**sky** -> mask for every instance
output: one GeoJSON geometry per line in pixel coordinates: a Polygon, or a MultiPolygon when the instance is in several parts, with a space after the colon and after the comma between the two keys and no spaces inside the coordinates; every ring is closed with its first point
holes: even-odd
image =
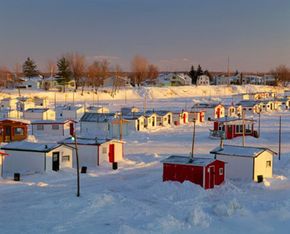
{"type": "Polygon", "coordinates": [[[189,70],[191,65],[201,64],[202,68],[214,71],[226,71],[228,56],[231,70],[248,71],[256,72],[267,71],[281,64],[290,65],[290,0],[141,0],[0,0],[0,66],[7,66],[11,68],[17,63],[22,64],[27,57],[31,57],[38,65],[40,69],[45,70],[48,60],[56,60],[67,52],[77,52],[85,55],[88,62],[107,58],[112,65],[118,64],[125,70],[130,70],[130,62],[135,55],[141,55],[147,58],[149,62],[158,65],[160,70],[189,70]]]}

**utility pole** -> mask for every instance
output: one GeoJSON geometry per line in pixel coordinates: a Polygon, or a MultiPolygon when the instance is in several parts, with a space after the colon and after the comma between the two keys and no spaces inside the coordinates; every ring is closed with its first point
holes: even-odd
{"type": "Polygon", "coordinates": [[[258,114],[258,118],[259,116],[258,121],[258,128],[259,138],[260,136],[260,113],[261,115],[260,111],[261,113],[261,109],[258,114]]]}
{"type": "Polygon", "coordinates": [[[120,130],[120,140],[122,140],[123,134],[123,129],[122,122],[123,122],[122,118],[122,114],[121,112],[119,118],[120,124],[119,122],[120,130]]]}
{"type": "Polygon", "coordinates": [[[278,158],[280,161],[281,157],[281,134],[282,136],[281,131],[281,115],[279,118],[279,145],[278,158]]]}
{"type": "Polygon", "coordinates": [[[242,140],[242,144],[244,148],[245,144],[245,112],[243,109],[242,114],[242,129],[243,127],[242,132],[243,133],[242,140]]]}
{"type": "Polygon", "coordinates": [[[76,158],[77,170],[77,197],[81,196],[80,195],[80,182],[79,167],[79,160],[78,151],[77,136],[75,130],[73,134],[73,135],[75,147],[76,158]]]}
{"type": "Polygon", "coordinates": [[[196,120],[194,117],[193,124],[194,124],[193,127],[193,131],[192,142],[192,146],[191,155],[190,159],[193,160],[194,154],[195,139],[195,132],[196,124],[196,120]]]}

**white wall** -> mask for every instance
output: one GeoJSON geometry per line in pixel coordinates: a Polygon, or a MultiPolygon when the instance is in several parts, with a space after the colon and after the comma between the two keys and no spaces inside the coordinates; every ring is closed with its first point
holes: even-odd
{"type": "MultiPolygon", "coordinates": [[[[90,167],[96,167],[97,165],[98,150],[98,146],[96,145],[78,145],[79,164],[80,168],[83,166],[90,167]]],[[[76,160],[76,156],[75,149],[73,149],[73,167],[76,168],[77,166],[76,160]]],[[[74,147],[73,143],[72,145],[71,143],[70,146],[74,147]]]]}
{"type": "Polygon", "coordinates": [[[55,136],[62,136],[64,135],[64,131],[66,134],[67,132],[67,131],[65,132],[64,129],[64,125],[58,123],[59,129],[52,129],[52,124],[43,124],[43,130],[37,130],[37,125],[31,125],[32,127],[32,131],[33,135],[38,136],[44,135],[55,136]]]}
{"type": "Polygon", "coordinates": [[[266,151],[262,153],[262,154],[255,158],[255,161],[254,180],[257,181],[257,176],[259,175],[263,175],[264,178],[272,178],[273,162],[273,156],[270,152],[266,151]],[[271,167],[266,167],[266,163],[267,161],[271,161],[271,167]]]}
{"type": "Polygon", "coordinates": [[[53,152],[59,152],[60,154],[60,169],[68,167],[68,168],[72,168],[72,163],[73,159],[72,154],[72,148],[63,145],[51,151],[46,154],[46,171],[51,171],[52,169],[52,158],[53,152]],[[70,156],[70,161],[68,162],[63,162],[62,157],[63,156],[68,156],[66,155],[70,156]]]}
{"type": "Polygon", "coordinates": [[[95,137],[98,136],[109,137],[108,123],[104,123],[88,122],[80,122],[81,130],[81,134],[85,136],[95,137]]]}
{"type": "Polygon", "coordinates": [[[227,156],[220,155],[216,155],[216,159],[226,162],[225,167],[225,172],[226,178],[232,179],[251,180],[253,179],[253,158],[247,157],[227,156]]]}
{"type": "Polygon", "coordinates": [[[4,151],[10,155],[4,158],[4,166],[3,171],[4,175],[13,175],[13,173],[29,174],[32,173],[40,173],[44,172],[45,158],[45,153],[34,152],[16,151],[6,150],[4,151]]]}

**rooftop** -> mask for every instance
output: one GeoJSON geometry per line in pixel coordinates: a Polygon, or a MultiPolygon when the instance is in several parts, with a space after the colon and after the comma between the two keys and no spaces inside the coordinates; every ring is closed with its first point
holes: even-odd
{"type": "Polygon", "coordinates": [[[225,145],[221,148],[220,146],[210,151],[211,154],[223,155],[228,156],[250,157],[254,158],[255,157],[256,157],[265,151],[267,151],[273,154],[277,154],[275,152],[267,148],[261,147],[242,146],[230,145],[225,145]]]}
{"type": "Polygon", "coordinates": [[[215,161],[216,160],[212,158],[208,158],[194,157],[192,161],[189,156],[184,156],[172,155],[167,158],[161,161],[161,162],[165,163],[174,164],[183,164],[188,165],[201,166],[205,166],[215,161]]]}
{"type": "Polygon", "coordinates": [[[23,141],[16,141],[7,144],[1,147],[2,150],[9,150],[22,151],[41,152],[49,152],[54,149],[60,146],[60,144],[54,143],[38,143],[23,141]]]}
{"type": "Polygon", "coordinates": [[[87,112],[81,117],[80,122],[108,122],[116,117],[115,113],[99,113],[87,112]]]}

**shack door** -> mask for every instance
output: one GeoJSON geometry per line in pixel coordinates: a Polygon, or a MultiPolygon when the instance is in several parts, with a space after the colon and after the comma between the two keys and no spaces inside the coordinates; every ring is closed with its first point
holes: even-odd
{"type": "Polygon", "coordinates": [[[229,125],[225,127],[227,127],[227,133],[226,138],[228,139],[232,139],[233,137],[233,133],[232,128],[233,130],[232,125],[229,125]]]}
{"type": "Polygon", "coordinates": [[[208,169],[208,181],[209,181],[207,189],[208,188],[214,188],[215,180],[215,168],[214,166],[210,166],[208,169]]]}
{"type": "Polygon", "coordinates": [[[217,108],[217,113],[216,111],[217,117],[218,118],[220,118],[221,114],[221,109],[219,108],[217,108]]]}
{"type": "Polygon", "coordinates": [[[11,137],[12,137],[11,134],[11,126],[6,126],[5,129],[5,135],[4,133],[5,137],[4,141],[6,142],[10,142],[12,140],[11,137]]]}
{"type": "Polygon", "coordinates": [[[109,162],[111,163],[115,162],[115,145],[114,144],[110,144],[109,147],[109,162]]]}
{"type": "Polygon", "coordinates": [[[137,123],[137,131],[140,131],[140,120],[138,118],[137,123]]]}
{"type": "Polygon", "coordinates": [[[186,113],[184,113],[183,116],[183,123],[186,123],[186,113]]]}
{"type": "Polygon", "coordinates": [[[60,153],[58,152],[53,152],[52,157],[52,163],[53,161],[52,166],[52,170],[54,171],[58,171],[60,166],[60,153]]]}
{"type": "Polygon", "coordinates": [[[204,121],[204,112],[200,112],[200,122],[203,123],[204,121]]]}

